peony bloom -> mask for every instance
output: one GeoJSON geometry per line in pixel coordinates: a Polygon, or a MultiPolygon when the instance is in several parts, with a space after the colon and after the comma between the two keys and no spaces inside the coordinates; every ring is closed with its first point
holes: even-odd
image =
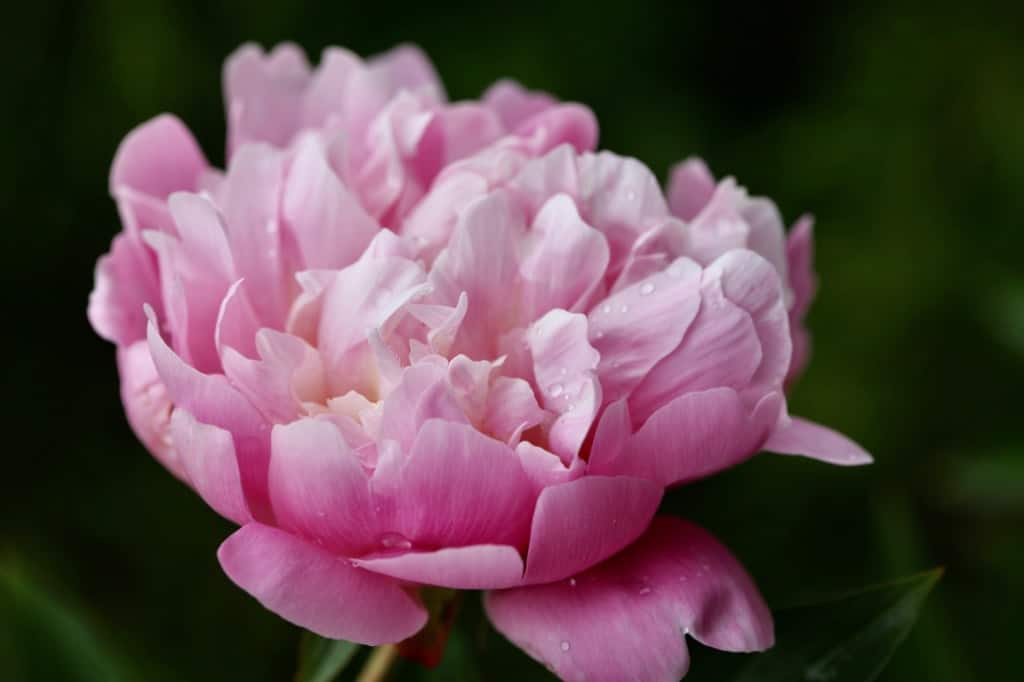
{"type": "Polygon", "coordinates": [[[728,651],[757,651],[772,645],[772,619],[752,580],[724,547],[694,524],[655,515],[665,489],[738,464],[763,448],[847,465],[870,461],[861,448],[829,429],[787,415],[784,387],[796,357],[790,321],[801,317],[811,293],[809,228],[798,228],[787,253],[775,206],[748,198],[727,179],[716,190],[706,169],[691,163],[675,173],[668,200],[645,165],[607,152],[593,153],[597,128],[589,111],[503,82],[477,102],[448,103],[429,63],[410,47],[364,62],[342,50],[328,50],[315,72],[293,46],[269,53],[244,46],[224,70],[229,126],[227,172],[210,169],[188,131],[172,117],[159,117],[129,134],[115,158],[111,184],[125,228],[99,263],[88,315],[98,333],[116,343],[125,409],[134,431],[158,459],[220,513],[240,526],[217,553],[228,577],[278,615],[324,636],[372,644],[405,641],[428,622],[420,591],[432,587],[486,591],[486,610],[497,629],[564,679],[677,680],[689,666],[684,635],[728,651]]]}

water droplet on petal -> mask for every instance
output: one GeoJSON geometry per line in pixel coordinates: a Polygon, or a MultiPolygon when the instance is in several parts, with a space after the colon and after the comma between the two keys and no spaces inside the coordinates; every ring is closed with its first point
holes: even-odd
{"type": "Polygon", "coordinates": [[[623,313],[627,313],[629,310],[629,306],[625,304],[623,304],[620,308],[620,312],[623,313]]]}
{"type": "Polygon", "coordinates": [[[650,587],[644,587],[638,592],[641,596],[649,594],[652,591],[650,587]]]}
{"type": "Polygon", "coordinates": [[[399,549],[404,550],[412,548],[412,544],[408,539],[401,535],[396,533],[387,533],[380,538],[380,545],[389,549],[399,549]]]}
{"type": "Polygon", "coordinates": [[[577,584],[577,582],[575,578],[570,578],[569,580],[569,584],[571,587],[575,587],[577,584]]]}
{"type": "Polygon", "coordinates": [[[626,199],[629,201],[635,201],[637,196],[635,191],[631,189],[627,191],[626,195],[626,199]]]}
{"type": "Polygon", "coordinates": [[[549,394],[553,397],[557,397],[563,393],[564,389],[563,385],[560,383],[556,383],[549,386],[548,390],[549,394]]]}
{"type": "Polygon", "coordinates": [[[601,308],[601,312],[604,314],[611,314],[612,310],[612,306],[610,304],[606,303],[601,308]]]}
{"type": "Polygon", "coordinates": [[[595,338],[600,339],[604,337],[605,333],[605,332],[600,330],[595,332],[595,338]]]}
{"type": "Polygon", "coordinates": [[[563,640],[560,644],[560,647],[563,652],[565,652],[569,651],[571,645],[570,644],[567,640],[563,640]]]}
{"type": "Polygon", "coordinates": [[[568,372],[568,370],[566,367],[562,367],[560,370],[560,375],[562,376],[566,376],[568,372]]]}
{"type": "Polygon", "coordinates": [[[640,294],[644,296],[649,295],[654,292],[655,288],[655,284],[647,282],[640,289],[640,294]]]}

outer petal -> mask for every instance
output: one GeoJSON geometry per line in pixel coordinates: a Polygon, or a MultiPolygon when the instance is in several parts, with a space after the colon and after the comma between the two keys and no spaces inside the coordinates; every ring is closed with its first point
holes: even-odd
{"type": "Polygon", "coordinates": [[[368,557],[352,560],[355,565],[368,570],[409,582],[458,589],[497,589],[521,584],[524,564],[517,548],[505,545],[472,545],[474,546],[446,548],[430,552],[414,552],[368,557]]]}
{"type": "Polygon", "coordinates": [[[488,615],[498,630],[565,680],[675,682],[687,672],[689,659],[684,637],[687,633],[706,645],[731,651],[755,651],[769,648],[773,642],[772,617],[749,576],[727,549],[699,527],[681,520],[659,517],[638,542],[608,561],[568,581],[489,593],[485,603],[488,615]]]}
{"type": "Polygon", "coordinates": [[[270,499],[280,526],[311,541],[350,556],[368,551],[376,545],[379,533],[369,489],[369,480],[359,461],[345,443],[338,429],[330,421],[306,418],[287,425],[278,425],[273,430],[269,480],[270,499]]]}
{"type": "Polygon", "coordinates": [[[496,82],[490,86],[482,96],[483,103],[497,112],[507,129],[513,129],[521,123],[557,104],[557,100],[546,93],[529,91],[520,84],[512,80],[503,79],[496,82]]]}
{"type": "Polygon", "coordinates": [[[163,308],[151,255],[138,237],[132,234],[121,233],[114,237],[109,253],[101,257],[96,264],[93,289],[89,296],[87,314],[89,321],[96,333],[105,339],[121,345],[126,345],[143,338],[145,334],[145,317],[143,306],[148,304],[159,310],[163,308]]]}
{"type": "MultiPolygon", "coordinates": [[[[783,400],[780,393],[772,393],[766,396],[750,411],[738,394],[731,388],[718,388],[683,395],[656,411],[619,450],[596,438],[590,462],[593,473],[635,476],[647,479],[663,487],[698,479],[737,464],[756,454],[777,422],[782,409],[783,400]]],[[[599,428],[599,437],[605,430],[605,421],[613,425],[623,418],[609,408],[599,428]]]]}
{"type": "Polygon", "coordinates": [[[792,358],[787,376],[787,382],[792,382],[798,377],[808,362],[811,344],[810,335],[804,324],[803,320],[816,294],[817,280],[813,265],[814,242],[813,233],[813,219],[809,216],[804,216],[799,219],[790,232],[786,247],[786,256],[789,268],[789,282],[793,295],[793,300],[790,307],[790,326],[793,342],[792,358]]]}
{"type": "Polygon", "coordinates": [[[289,621],[327,638],[348,640],[369,645],[397,642],[414,634],[427,622],[426,610],[394,580],[356,568],[345,558],[333,555],[281,530],[253,522],[238,530],[221,545],[218,555],[222,567],[233,582],[256,598],[267,608],[289,621]]]}
{"type": "Polygon", "coordinates": [[[611,556],[640,536],[654,515],[662,495],[662,489],[640,478],[587,476],[570,482],[545,488],[538,499],[532,525],[525,578],[528,583],[544,583],[559,580],[580,572],[611,556]]]}
{"type": "Polygon", "coordinates": [[[161,199],[176,191],[194,189],[200,173],[206,168],[207,163],[197,143],[185,125],[173,115],[163,114],[133,129],[124,139],[117,150],[111,170],[110,181],[111,192],[116,196],[122,188],[129,188],[138,193],[161,199]]]}
{"type": "Polygon", "coordinates": [[[121,396],[129,424],[136,435],[154,457],[178,478],[186,478],[179,457],[169,434],[170,418],[173,404],[151,358],[148,343],[144,339],[127,346],[118,347],[117,362],[120,378],[121,396]]]}
{"type": "Polygon", "coordinates": [[[241,525],[253,520],[243,492],[232,436],[229,432],[214,426],[197,422],[193,416],[183,409],[176,409],[172,415],[170,429],[173,442],[180,455],[182,468],[190,484],[208,505],[223,516],[241,525]]]}
{"type": "Polygon", "coordinates": [[[789,424],[778,429],[770,436],[765,444],[764,449],[781,454],[802,455],[833,464],[847,466],[868,464],[873,461],[872,457],[857,444],[841,434],[824,426],[799,418],[792,418],[789,424]]]}
{"type": "Polygon", "coordinates": [[[394,532],[408,540],[414,548],[435,548],[481,544],[506,544],[518,546],[524,543],[535,497],[532,488],[513,451],[502,443],[484,436],[470,426],[435,419],[427,422],[420,430],[407,461],[395,472],[379,467],[373,480],[373,489],[382,491],[379,500],[381,516],[394,532]]]}

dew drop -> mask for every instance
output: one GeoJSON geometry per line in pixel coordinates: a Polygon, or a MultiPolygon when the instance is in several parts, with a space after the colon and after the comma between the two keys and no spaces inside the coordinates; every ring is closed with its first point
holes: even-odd
{"type": "Polygon", "coordinates": [[[570,578],[569,580],[569,584],[571,587],[575,587],[577,584],[577,582],[575,578],[570,578]]]}
{"type": "Polygon", "coordinates": [[[570,650],[570,644],[567,640],[563,640],[560,644],[560,647],[563,652],[566,652],[570,650]]]}
{"type": "Polygon", "coordinates": [[[655,284],[647,282],[640,289],[640,294],[644,296],[649,295],[655,291],[655,284]]]}
{"type": "Polygon", "coordinates": [[[605,332],[600,330],[595,332],[595,338],[600,339],[604,337],[605,333],[605,332]]]}
{"type": "Polygon", "coordinates": [[[635,201],[637,196],[635,191],[631,189],[627,191],[626,195],[626,199],[629,201],[635,201]]]}
{"type": "Polygon", "coordinates": [[[601,308],[601,312],[604,314],[611,314],[612,310],[612,306],[610,304],[606,303],[601,308]]]}
{"type": "Polygon", "coordinates": [[[396,533],[387,533],[380,538],[380,545],[389,549],[410,549],[412,544],[408,539],[401,535],[396,533]]]}
{"type": "Polygon", "coordinates": [[[556,383],[549,386],[548,390],[549,394],[553,397],[557,397],[563,393],[564,389],[563,385],[560,383],[556,383]]]}
{"type": "Polygon", "coordinates": [[[620,308],[620,312],[623,313],[627,313],[629,310],[629,306],[625,304],[623,304],[620,308]]]}
{"type": "Polygon", "coordinates": [[[651,588],[649,587],[644,587],[638,592],[641,596],[649,594],[651,592],[651,588]]]}
{"type": "Polygon", "coordinates": [[[563,377],[567,375],[568,371],[569,370],[565,367],[562,367],[560,370],[560,375],[563,376],[563,377]]]}

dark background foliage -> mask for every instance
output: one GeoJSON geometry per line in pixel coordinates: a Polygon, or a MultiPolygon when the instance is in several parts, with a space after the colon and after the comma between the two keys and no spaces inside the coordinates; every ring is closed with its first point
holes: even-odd
{"type": "MultiPolygon", "coordinates": [[[[192,127],[212,162],[222,163],[224,134],[219,65],[243,41],[297,40],[315,60],[323,47],[337,43],[369,55],[403,40],[419,43],[433,58],[453,99],[473,97],[503,75],[593,106],[602,124],[602,146],[639,157],[663,176],[672,162],[696,152],[719,174],[734,174],[754,192],[774,196],[790,221],[805,209],[818,216],[818,266],[823,285],[809,321],[816,338],[813,364],[792,397],[791,410],[835,426],[859,439],[878,459],[873,467],[849,470],[767,454],[721,476],[671,493],[664,506],[708,526],[742,558],[774,606],[943,564],[947,570],[917,629],[884,676],[884,680],[989,681],[1016,679],[1024,577],[1024,456],[1020,388],[1024,372],[1024,231],[1024,11],[1020,3],[808,3],[790,6],[621,2],[471,4],[455,10],[424,2],[182,3],[166,0],[35,2],[4,10],[3,202],[4,422],[5,447],[0,495],[0,678],[67,679],[66,662],[24,613],[32,599],[78,614],[60,630],[75,646],[108,648],[146,680],[282,680],[294,670],[298,633],[227,582],[213,553],[231,528],[147,456],[124,422],[118,399],[113,348],[92,334],[83,312],[95,262],[119,226],[106,186],[109,163],[119,140],[131,127],[164,110],[176,113],[192,127]]],[[[452,650],[483,648],[483,679],[535,679],[527,660],[476,626],[472,606],[452,650]]]]}

